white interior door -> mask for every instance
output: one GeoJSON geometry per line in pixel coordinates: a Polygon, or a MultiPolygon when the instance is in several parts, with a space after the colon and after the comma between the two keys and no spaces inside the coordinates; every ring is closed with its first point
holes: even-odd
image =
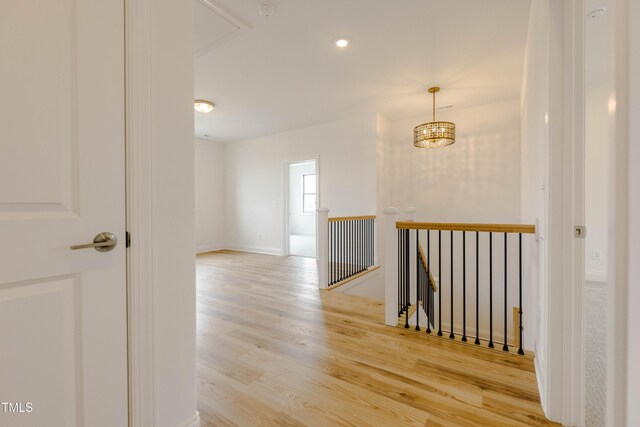
{"type": "Polygon", "coordinates": [[[0,402],[0,426],[127,426],[127,373],[125,243],[124,107],[124,2],[92,0],[0,1],[0,402]],[[91,242],[99,232],[112,232],[119,241],[111,251],[100,252],[92,248],[73,250],[69,246],[91,242]]]}

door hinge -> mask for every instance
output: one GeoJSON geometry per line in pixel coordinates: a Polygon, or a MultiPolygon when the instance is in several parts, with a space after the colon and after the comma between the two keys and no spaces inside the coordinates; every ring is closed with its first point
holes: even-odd
{"type": "Polygon", "coordinates": [[[579,238],[584,238],[586,237],[586,233],[587,231],[586,226],[582,225],[578,225],[574,227],[574,237],[579,238]]]}
{"type": "Polygon", "coordinates": [[[130,232],[127,231],[126,234],[126,238],[125,236],[126,242],[126,248],[129,248],[131,245],[131,236],[130,232]]]}

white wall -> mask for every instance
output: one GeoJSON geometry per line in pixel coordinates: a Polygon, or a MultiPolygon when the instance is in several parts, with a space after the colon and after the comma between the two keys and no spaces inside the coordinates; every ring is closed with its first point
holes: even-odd
{"type": "Polygon", "coordinates": [[[610,148],[608,130],[608,91],[607,82],[595,85],[586,86],[585,113],[586,124],[585,135],[585,215],[587,231],[586,240],[586,253],[585,272],[587,280],[607,282],[607,274],[608,220],[609,166],[609,152],[610,148]],[[600,260],[593,259],[596,251],[600,253],[600,260]]]}
{"type": "Polygon", "coordinates": [[[637,24],[640,20],[640,5],[636,2],[628,0],[629,12],[627,16],[628,23],[629,87],[629,106],[626,112],[629,131],[627,141],[628,151],[628,183],[629,205],[627,214],[629,219],[629,247],[627,259],[631,261],[628,265],[627,282],[628,293],[627,300],[627,364],[626,415],[627,425],[632,426],[640,425],[640,407],[637,403],[640,395],[640,367],[637,362],[640,358],[640,310],[637,309],[640,304],[640,289],[638,285],[640,274],[640,211],[640,153],[640,98],[640,28],[637,24]]]}
{"type": "Polygon", "coordinates": [[[195,138],[196,171],[196,215],[195,219],[196,229],[196,252],[198,253],[225,248],[225,153],[225,144],[207,139],[195,138]]]}
{"type": "Polygon", "coordinates": [[[385,170],[385,181],[381,187],[383,193],[380,197],[389,205],[403,209],[410,206],[417,207],[420,221],[508,223],[517,223],[520,219],[520,122],[518,99],[492,104],[438,113],[438,119],[456,122],[456,144],[440,149],[418,149],[413,146],[413,127],[426,121],[425,117],[416,117],[390,122],[389,142],[380,160],[385,163],[378,170],[385,170]]]}
{"type": "Polygon", "coordinates": [[[290,165],[289,170],[289,230],[290,234],[299,235],[315,235],[316,219],[315,211],[313,214],[303,213],[303,199],[302,194],[303,188],[303,175],[311,174],[315,174],[316,170],[314,161],[313,162],[299,163],[290,165]]]}
{"type": "Polygon", "coordinates": [[[609,101],[611,154],[611,183],[609,195],[610,212],[609,221],[609,290],[607,327],[610,332],[607,337],[607,426],[640,426],[640,406],[637,401],[640,394],[640,366],[637,362],[640,358],[640,309],[640,287],[637,280],[640,274],[640,173],[638,166],[640,159],[640,83],[640,27],[636,24],[640,18],[640,4],[635,0],[611,0],[611,29],[610,40],[613,44],[610,58],[612,82],[609,101]]]}
{"type": "Polygon", "coordinates": [[[151,248],[153,269],[153,340],[154,344],[153,371],[153,396],[145,396],[153,399],[155,427],[183,426],[196,420],[195,349],[195,321],[194,192],[193,80],[192,3],[169,0],[149,0],[150,26],[149,40],[150,76],[149,96],[151,101],[150,120],[151,127],[152,213],[153,247],[151,248]]]}
{"type": "MultiPolygon", "coordinates": [[[[381,120],[378,139],[382,148],[379,155],[380,197],[386,205],[398,207],[402,210],[410,206],[417,208],[417,221],[430,222],[520,223],[520,120],[518,99],[491,104],[439,113],[438,119],[456,122],[456,144],[440,149],[421,149],[413,147],[413,128],[426,120],[423,116],[389,122],[381,120]]],[[[494,235],[493,314],[493,336],[495,341],[502,341],[504,334],[504,236],[494,235]]],[[[480,235],[480,274],[479,279],[480,299],[479,326],[481,338],[489,338],[489,313],[488,234],[480,235]]],[[[466,290],[467,312],[467,335],[475,334],[475,236],[467,232],[467,286],[466,290]]],[[[462,233],[454,233],[454,329],[458,335],[462,330],[463,319],[462,306],[463,296],[461,263],[462,233]]],[[[450,329],[450,233],[445,231],[442,235],[442,269],[443,273],[442,312],[443,329],[450,329]]],[[[509,240],[508,274],[509,278],[508,301],[508,337],[512,336],[512,307],[518,306],[517,241],[512,235],[509,240]]],[[[439,275],[437,253],[437,232],[431,232],[431,264],[435,276],[439,275]]],[[[426,252],[426,231],[421,231],[421,243],[426,252]]],[[[525,241],[532,237],[524,236],[525,241]]]]}
{"type": "Polygon", "coordinates": [[[372,114],[307,128],[226,144],[226,173],[227,201],[226,206],[228,248],[282,254],[285,235],[284,226],[285,168],[287,163],[316,159],[319,183],[318,206],[329,207],[331,216],[363,215],[376,213],[376,116],[372,114]]]}
{"type": "Polygon", "coordinates": [[[628,343],[627,360],[632,362],[628,364],[628,380],[626,394],[627,425],[640,425],[640,407],[637,403],[640,395],[640,368],[636,362],[640,359],[640,328],[636,325],[640,324],[640,312],[637,308],[640,303],[640,287],[637,282],[640,275],[640,264],[636,261],[640,259],[640,169],[638,165],[640,161],[640,122],[638,118],[640,114],[640,29],[637,24],[640,20],[640,5],[636,2],[628,1],[629,7],[628,20],[629,42],[628,46],[629,64],[629,105],[627,113],[628,117],[629,134],[627,143],[629,151],[628,162],[629,219],[629,251],[627,255],[628,259],[634,261],[629,263],[628,279],[627,318],[628,343]]]}
{"type": "Polygon", "coordinates": [[[548,346],[546,309],[547,289],[546,261],[547,251],[546,243],[548,235],[546,225],[548,221],[548,158],[549,154],[548,121],[548,102],[549,80],[546,71],[549,65],[549,5],[547,0],[532,3],[526,51],[521,103],[522,119],[522,185],[522,221],[538,224],[538,234],[543,238],[537,242],[528,242],[524,246],[525,258],[531,260],[524,267],[524,279],[528,282],[525,315],[527,323],[531,325],[531,335],[536,355],[536,368],[543,407],[548,414],[549,403],[548,394],[548,346]]]}
{"type": "Polygon", "coordinates": [[[573,108],[577,108],[572,97],[580,96],[581,90],[574,87],[574,79],[581,71],[573,71],[571,58],[579,58],[580,52],[572,53],[575,22],[572,7],[579,3],[538,0],[532,2],[525,59],[521,101],[522,135],[522,221],[528,223],[538,222],[539,241],[529,241],[525,246],[525,281],[527,288],[525,316],[532,327],[531,331],[536,355],[535,364],[542,405],[548,418],[570,425],[580,424],[582,419],[580,386],[582,374],[582,326],[581,303],[573,297],[583,289],[583,283],[576,289],[572,256],[579,252],[580,244],[574,243],[573,228],[577,217],[581,217],[574,198],[574,171],[571,166],[572,152],[580,144],[574,131],[573,108]]]}

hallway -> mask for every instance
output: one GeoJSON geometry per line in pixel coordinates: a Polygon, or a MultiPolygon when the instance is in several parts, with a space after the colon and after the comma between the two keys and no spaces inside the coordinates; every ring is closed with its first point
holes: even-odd
{"type": "Polygon", "coordinates": [[[204,426],[241,425],[358,425],[389,426],[410,425],[550,425],[541,410],[531,359],[484,349],[477,349],[435,337],[420,336],[417,332],[385,326],[383,303],[317,289],[315,260],[296,257],[281,257],[226,251],[201,254],[197,260],[197,364],[198,408],[204,426]]]}

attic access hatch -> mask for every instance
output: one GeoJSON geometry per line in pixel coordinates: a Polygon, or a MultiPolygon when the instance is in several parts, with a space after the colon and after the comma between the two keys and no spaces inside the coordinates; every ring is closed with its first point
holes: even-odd
{"type": "Polygon", "coordinates": [[[199,56],[221,45],[236,36],[250,29],[250,27],[238,18],[216,4],[211,0],[193,0],[194,28],[194,52],[195,56],[199,56]]]}

